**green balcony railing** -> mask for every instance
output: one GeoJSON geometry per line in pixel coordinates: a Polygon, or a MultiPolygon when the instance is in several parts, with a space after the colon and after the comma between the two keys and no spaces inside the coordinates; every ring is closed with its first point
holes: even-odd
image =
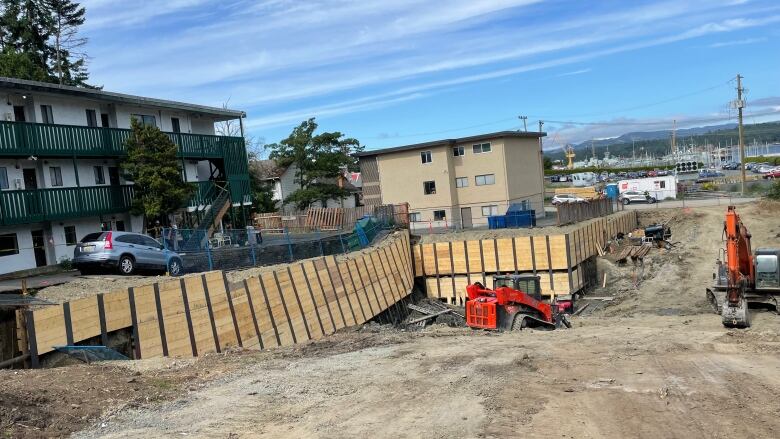
{"type": "Polygon", "coordinates": [[[124,212],[129,210],[132,202],[133,192],[133,185],[123,185],[119,186],[103,186],[4,191],[0,192],[0,225],[11,225],[82,217],[86,216],[124,212]]]}
{"type": "MultiPolygon", "coordinates": [[[[130,130],[126,129],[15,122],[0,121],[0,155],[71,156],[121,156],[126,154],[124,143],[130,134],[130,130]]],[[[237,137],[175,133],[166,133],[179,148],[179,156],[186,158],[224,158],[235,155],[234,151],[238,148],[244,151],[243,138],[237,137]]]]}

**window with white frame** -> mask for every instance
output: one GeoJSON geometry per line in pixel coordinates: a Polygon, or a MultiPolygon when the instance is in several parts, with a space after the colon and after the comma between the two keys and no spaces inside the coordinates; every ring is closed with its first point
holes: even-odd
{"type": "Polygon", "coordinates": [[[477,154],[491,152],[491,144],[489,143],[482,143],[480,144],[474,144],[472,147],[474,155],[475,154],[477,154]]]}
{"type": "Polygon", "coordinates": [[[456,146],[452,148],[453,154],[454,157],[458,157],[466,155],[465,154],[465,150],[463,146],[456,146]]]}
{"type": "Polygon", "coordinates": [[[152,115],[132,114],[130,119],[136,119],[141,125],[148,126],[152,126],[156,127],[156,117],[152,115]]]}
{"type": "Polygon", "coordinates": [[[62,173],[62,167],[50,167],[50,182],[52,187],[63,186],[62,173]]]}
{"type": "Polygon", "coordinates": [[[421,158],[422,164],[432,163],[432,158],[431,151],[422,151],[421,154],[421,158]]]}
{"type": "Polygon", "coordinates": [[[50,105],[41,105],[40,108],[41,109],[42,123],[47,124],[53,124],[54,122],[52,106],[50,105]]]}
{"type": "Polygon", "coordinates": [[[457,189],[458,188],[468,187],[468,177],[456,177],[455,181],[457,189]]]}
{"type": "Polygon", "coordinates": [[[491,216],[495,216],[498,215],[498,206],[496,205],[489,205],[487,206],[482,206],[481,208],[483,217],[491,216]]]}
{"type": "Polygon", "coordinates": [[[495,184],[495,175],[493,174],[486,174],[484,175],[477,175],[475,178],[475,182],[476,186],[491,185],[495,184]]]}
{"type": "Polygon", "coordinates": [[[434,221],[442,221],[446,219],[446,214],[445,210],[436,210],[433,212],[434,216],[434,221]]]}
{"type": "Polygon", "coordinates": [[[409,213],[409,221],[412,222],[419,222],[422,220],[421,217],[421,213],[417,212],[411,212],[413,213],[409,213]]]}

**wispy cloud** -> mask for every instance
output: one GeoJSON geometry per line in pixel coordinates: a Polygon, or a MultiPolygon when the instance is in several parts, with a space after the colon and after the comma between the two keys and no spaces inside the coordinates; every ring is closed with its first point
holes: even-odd
{"type": "Polygon", "coordinates": [[[218,105],[231,96],[231,104],[249,111],[249,128],[260,129],[289,124],[310,116],[332,116],[367,111],[429,97],[451,88],[478,82],[494,81],[543,69],[561,68],[556,78],[587,74],[592,68],[572,69],[579,63],[616,54],[779,23],[780,6],[769,0],[736,5],[734,1],[708,0],[629,2],[613,5],[548,2],[540,0],[448,0],[446,8],[427,0],[364,0],[359,2],[327,0],[178,0],[164,1],[82,0],[88,11],[85,31],[90,38],[92,80],[108,89],[218,105]]]}
{"type": "Polygon", "coordinates": [[[716,48],[733,46],[753,44],[767,41],[767,37],[761,37],[759,38],[749,38],[737,40],[719,42],[708,45],[709,48],[716,48]]]}
{"type": "Polygon", "coordinates": [[[584,74],[592,71],[592,69],[590,68],[584,68],[586,69],[582,69],[568,72],[562,73],[555,75],[557,77],[562,77],[578,75],[584,74]]]}

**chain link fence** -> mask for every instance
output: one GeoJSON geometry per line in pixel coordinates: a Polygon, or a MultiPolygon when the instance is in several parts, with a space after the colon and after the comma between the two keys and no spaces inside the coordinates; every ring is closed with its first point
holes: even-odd
{"type": "Polygon", "coordinates": [[[163,229],[161,240],[166,249],[177,252],[181,257],[185,273],[190,273],[215,270],[227,270],[292,262],[303,259],[339,254],[361,249],[371,244],[377,237],[398,226],[404,226],[387,217],[383,218],[367,217],[356,222],[354,227],[351,231],[335,230],[326,231],[310,227],[286,227],[271,231],[263,231],[252,228],[216,232],[209,236],[205,230],[169,228],[163,229]]]}

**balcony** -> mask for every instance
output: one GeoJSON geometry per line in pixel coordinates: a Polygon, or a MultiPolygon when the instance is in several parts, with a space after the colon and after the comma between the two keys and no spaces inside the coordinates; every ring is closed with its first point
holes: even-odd
{"type": "MultiPolygon", "coordinates": [[[[64,157],[121,156],[126,154],[124,143],[130,135],[130,129],[125,129],[32,123],[0,121],[0,156],[60,156],[64,157]]],[[[175,133],[165,133],[179,148],[179,157],[196,159],[225,158],[234,155],[236,150],[244,151],[243,138],[237,137],[175,133]]]]}
{"type": "Polygon", "coordinates": [[[38,222],[59,220],[106,214],[125,212],[129,210],[132,202],[133,192],[133,185],[123,185],[119,186],[105,186],[26,190],[0,191],[0,224],[5,226],[38,222]]]}

